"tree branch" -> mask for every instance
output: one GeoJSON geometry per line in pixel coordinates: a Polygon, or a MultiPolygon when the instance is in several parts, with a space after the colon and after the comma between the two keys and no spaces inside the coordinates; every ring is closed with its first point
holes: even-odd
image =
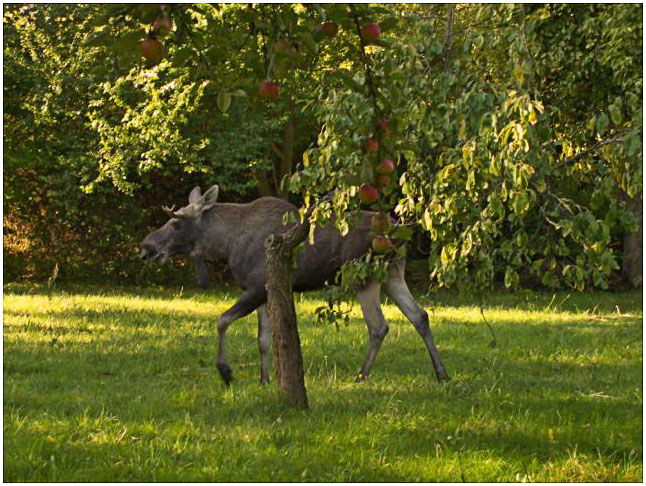
{"type": "Polygon", "coordinates": [[[271,144],[270,147],[270,148],[282,161],[283,155],[283,154],[278,148],[275,144],[271,144]]]}
{"type": "Polygon", "coordinates": [[[252,175],[256,181],[258,186],[258,192],[260,196],[271,196],[272,194],[271,188],[267,176],[267,172],[260,170],[252,172],[252,175]]]}
{"type": "Polygon", "coordinates": [[[201,49],[199,49],[196,43],[192,30],[185,20],[183,16],[178,14],[179,19],[187,33],[190,39],[191,43],[197,52],[200,58],[207,68],[211,71],[212,67],[208,61],[203,55],[201,49]]]}
{"type": "Polygon", "coordinates": [[[555,165],[552,169],[557,169],[575,162],[594,152],[600,148],[604,146],[616,143],[620,143],[624,140],[624,136],[612,139],[600,141],[588,149],[584,150],[573,156],[555,165]]]}
{"type": "Polygon", "coordinates": [[[371,96],[376,116],[381,116],[381,111],[377,103],[377,95],[372,75],[372,71],[370,65],[370,61],[365,49],[366,45],[361,34],[361,29],[358,17],[354,8],[353,4],[349,4],[351,12],[360,42],[360,48],[362,60],[364,64],[366,72],[366,79],[371,96]]]}

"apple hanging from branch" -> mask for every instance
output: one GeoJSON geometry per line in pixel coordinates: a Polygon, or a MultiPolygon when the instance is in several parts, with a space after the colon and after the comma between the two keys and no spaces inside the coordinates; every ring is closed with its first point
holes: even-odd
{"type": "Polygon", "coordinates": [[[365,143],[363,149],[364,153],[369,154],[367,153],[372,153],[376,152],[379,148],[379,144],[377,140],[374,138],[369,138],[365,143]]]}
{"type": "Polygon", "coordinates": [[[379,24],[375,23],[370,23],[362,26],[360,32],[361,32],[361,36],[364,41],[370,42],[378,40],[380,38],[381,30],[379,24]]]}
{"type": "Polygon", "coordinates": [[[166,17],[159,17],[153,20],[152,29],[155,34],[161,37],[168,35],[172,30],[173,25],[171,20],[166,17]]]}
{"type": "Polygon", "coordinates": [[[382,175],[377,175],[375,181],[378,188],[382,189],[390,185],[392,179],[389,175],[385,175],[381,174],[382,175]]]}
{"type": "Polygon", "coordinates": [[[261,98],[268,99],[273,99],[277,98],[280,92],[280,86],[276,83],[269,81],[265,81],[267,82],[262,82],[259,86],[258,93],[261,98]]]}
{"type": "Polygon", "coordinates": [[[381,235],[377,235],[372,241],[372,248],[375,253],[382,254],[387,253],[392,247],[392,241],[385,236],[381,235]]]}
{"type": "Polygon", "coordinates": [[[375,170],[377,174],[384,175],[389,175],[393,173],[395,169],[395,165],[393,161],[389,158],[385,158],[378,164],[375,170]]]}
{"type": "Polygon", "coordinates": [[[327,37],[331,38],[335,37],[338,33],[339,29],[338,25],[334,22],[329,22],[329,21],[321,24],[320,29],[322,34],[327,37]]]}
{"type": "Polygon", "coordinates": [[[140,42],[140,49],[141,55],[145,58],[150,61],[158,61],[162,59],[164,55],[164,51],[162,43],[154,37],[150,37],[140,42]]]}
{"type": "Polygon", "coordinates": [[[379,190],[370,184],[363,184],[359,190],[359,198],[362,203],[366,205],[374,204],[379,198],[379,190]]]}
{"type": "Polygon", "coordinates": [[[392,133],[391,127],[390,126],[390,122],[387,120],[382,120],[378,122],[378,128],[380,132],[384,138],[389,137],[392,133]]]}

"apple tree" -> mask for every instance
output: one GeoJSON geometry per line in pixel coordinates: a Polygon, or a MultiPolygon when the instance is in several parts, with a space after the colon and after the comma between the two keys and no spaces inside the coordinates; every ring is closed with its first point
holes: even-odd
{"type": "Polygon", "coordinates": [[[20,139],[21,128],[51,149],[60,137],[78,149],[75,180],[89,195],[113,186],[126,194],[159,190],[160,180],[203,180],[244,198],[255,192],[302,200],[301,220],[290,231],[267,242],[268,301],[276,345],[279,385],[296,404],[307,405],[289,275],[291,257],[316,224],[323,224],[334,211],[339,232],[348,233],[352,219],[345,216],[361,208],[372,209],[373,253],[344,267],[333,295],[342,300],[346,291],[367,278],[383,278],[391,258],[405,255],[409,239],[421,242],[432,282],[438,286],[455,286],[484,294],[491,286],[606,287],[621,262],[628,271],[638,266],[622,248],[639,248],[642,188],[642,73],[633,53],[642,51],[641,5],[601,5],[223,4],[125,5],[6,7],[5,17],[13,20],[5,35],[10,69],[4,87],[26,101],[8,110],[10,154],[19,154],[27,142],[20,139]],[[88,89],[65,89],[73,84],[57,65],[64,42],[72,42],[79,54],[66,68],[88,89]],[[48,50],[43,69],[34,69],[21,57],[20,46],[26,42],[36,60],[41,39],[57,46],[48,50]],[[68,25],[61,42],[45,28],[49,13],[58,11],[59,23],[68,25]],[[23,113],[36,114],[40,129],[20,121],[23,113]],[[53,87],[42,100],[37,94],[42,83],[53,87]],[[59,129],[67,123],[80,135],[76,138],[59,129]],[[66,102],[80,114],[76,118],[61,108],[66,102]]]}

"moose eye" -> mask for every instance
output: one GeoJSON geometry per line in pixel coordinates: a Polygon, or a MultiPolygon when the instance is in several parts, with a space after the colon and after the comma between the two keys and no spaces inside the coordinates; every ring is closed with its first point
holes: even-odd
{"type": "Polygon", "coordinates": [[[175,220],[176,221],[172,221],[171,225],[172,229],[177,230],[181,227],[181,223],[179,221],[175,220]]]}

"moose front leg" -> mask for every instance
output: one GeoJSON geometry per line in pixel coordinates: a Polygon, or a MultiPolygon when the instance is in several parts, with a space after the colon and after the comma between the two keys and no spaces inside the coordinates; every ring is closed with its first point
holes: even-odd
{"type": "Polygon", "coordinates": [[[380,303],[380,293],[381,285],[377,282],[371,282],[364,288],[358,291],[357,295],[362,311],[365,320],[368,327],[369,335],[369,348],[363,364],[359,373],[356,379],[357,383],[367,379],[374,361],[383,341],[389,330],[388,324],[381,310],[380,303]]]}
{"type": "Polygon", "coordinates": [[[232,371],[226,360],[226,332],[229,325],[236,320],[249,314],[263,304],[265,298],[262,292],[251,290],[246,290],[237,302],[221,316],[218,322],[218,337],[219,341],[218,345],[217,368],[225,384],[229,386],[232,379],[232,371]]]}

